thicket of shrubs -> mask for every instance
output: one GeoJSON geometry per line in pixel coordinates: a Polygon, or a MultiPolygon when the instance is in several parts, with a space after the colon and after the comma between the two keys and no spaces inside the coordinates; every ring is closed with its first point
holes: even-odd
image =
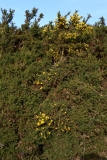
{"type": "Polygon", "coordinates": [[[72,15],[69,13],[63,17],[59,11],[55,21],[40,27],[39,23],[43,16],[42,12],[37,18],[38,9],[33,8],[31,12],[27,10],[25,12],[25,23],[21,25],[21,28],[17,28],[12,21],[14,13],[14,10],[9,9],[9,14],[6,9],[1,9],[2,13],[2,21],[0,24],[0,160],[16,160],[20,159],[25,160],[76,160],[77,158],[89,160],[94,159],[99,159],[107,156],[107,27],[103,17],[99,18],[101,20],[93,25],[87,24],[88,19],[92,16],[88,15],[87,19],[80,16],[77,11],[72,15]],[[34,20],[31,24],[32,18],[34,20]]]}

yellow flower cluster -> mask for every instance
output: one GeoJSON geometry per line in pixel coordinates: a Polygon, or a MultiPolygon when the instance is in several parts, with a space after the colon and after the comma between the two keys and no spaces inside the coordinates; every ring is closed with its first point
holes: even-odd
{"type": "Polygon", "coordinates": [[[79,36],[79,35],[80,34],[73,32],[75,33],[65,33],[65,39],[72,39],[70,38],[75,39],[79,36]]]}
{"type": "Polygon", "coordinates": [[[44,84],[42,82],[38,81],[36,81],[35,84],[39,85],[40,84],[44,84]]]}
{"type": "Polygon", "coordinates": [[[70,21],[71,21],[73,26],[74,26],[79,23],[81,18],[83,17],[81,16],[79,16],[76,11],[71,17],[70,15],[70,21]]]}
{"type": "Polygon", "coordinates": [[[76,24],[76,29],[81,31],[82,30],[86,29],[87,25],[83,22],[79,22],[81,23],[76,24]]]}
{"type": "Polygon", "coordinates": [[[51,133],[49,130],[50,126],[51,126],[53,121],[49,116],[44,113],[39,112],[41,113],[38,115],[36,115],[36,121],[37,119],[36,128],[36,132],[39,132],[41,137],[46,139],[48,135],[52,134],[51,133]],[[48,129],[47,127],[48,125],[48,129]]]}
{"type": "Polygon", "coordinates": [[[88,44],[84,43],[84,48],[87,50],[89,46],[88,44]]]}
{"type": "Polygon", "coordinates": [[[53,121],[49,118],[50,117],[45,114],[46,113],[41,113],[41,111],[39,116],[36,115],[36,119],[38,119],[37,125],[38,127],[42,125],[47,123],[48,121],[48,126],[50,126],[52,122],[53,121]]]}
{"type": "MultiPolygon", "coordinates": [[[[66,124],[66,120],[64,118],[64,122],[60,120],[58,120],[57,125],[55,128],[55,130],[58,130],[59,129],[63,132],[71,131],[71,127],[67,126],[66,126],[65,122],[66,124]]],[[[66,115],[66,112],[62,113],[62,114],[66,115]]]]}
{"type": "Polygon", "coordinates": [[[32,84],[39,86],[39,89],[42,90],[43,88],[43,83],[38,80],[39,81],[37,81],[32,84]]]}
{"type": "Polygon", "coordinates": [[[44,27],[42,31],[44,32],[42,33],[47,33],[48,30],[51,30],[51,26],[47,25],[48,26],[44,27]]]}
{"type": "Polygon", "coordinates": [[[67,21],[65,16],[60,16],[62,17],[56,17],[58,18],[54,21],[55,23],[55,27],[56,29],[63,28],[68,28],[68,21],[67,21]]]}
{"type": "Polygon", "coordinates": [[[91,33],[93,28],[93,27],[88,25],[84,22],[82,21],[81,23],[80,19],[81,21],[82,16],[79,16],[76,11],[70,18],[70,20],[73,26],[75,26],[75,28],[78,32],[79,30],[79,34],[81,32],[86,34],[87,33],[91,33]]]}
{"type": "Polygon", "coordinates": [[[59,33],[58,37],[60,41],[71,40],[77,39],[77,38],[79,35],[79,33],[75,32],[71,33],[70,31],[68,32],[61,33],[63,32],[59,33]]]}
{"type": "Polygon", "coordinates": [[[51,48],[50,48],[48,52],[47,50],[47,54],[50,56],[53,56],[55,61],[57,61],[59,58],[59,56],[57,48],[52,45],[51,44],[51,48]]]}
{"type": "MultiPolygon", "coordinates": [[[[57,74],[56,71],[55,72],[52,68],[50,71],[51,72],[43,72],[40,74],[36,74],[38,80],[33,82],[33,84],[37,86],[38,89],[43,90],[41,89],[46,89],[49,84],[49,81],[50,83],[57,74]],[[42,82],[41,83],[41,81],[42,81],[42,82]]],[[[58,63],[56,66],[58,67],[58,63]]]]}
{"type": "Polygon", "coordinates": [[[62,132],[69,131],[72,129],[69,127],[64,126],[61,130],[62,132]]]}
{"type": "Polygon", "coordinates": [[[79,22],[81,23],[76,24],[75,28],[80,32],[82,32],[83,34],[86,33],[84,34],[88,33],[91,33],[92,31],[92,26],[89,26],[83,22],[79,22]]]}

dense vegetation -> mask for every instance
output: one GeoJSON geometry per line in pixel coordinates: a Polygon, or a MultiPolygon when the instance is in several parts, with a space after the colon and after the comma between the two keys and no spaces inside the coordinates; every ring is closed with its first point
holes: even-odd
{"type": "Polygon", "coordinates": [[[39,23],[43,16],[42,12],[37,18],[38,9],[33,8],[31,12],[27,10],[25,12],[25,23],[21,25],[21,28],[17,28],[12,21],[14,13],[14,10],[9,9],[9,14],[6,9],[1,9],[2,13],[2,21],[0,24],[0,159],[3,160],[78,160],[76,159],[96,160],[107,157],[107,27],[103,17],[94,25],[87,24],[88,19],[92,16],[88,15],[87,19],[80,16],[77,11],[72,15],[69,13],[63,17],[59,11],[55,22],[49,22],[49,24],[40,27],[39,23]]]}

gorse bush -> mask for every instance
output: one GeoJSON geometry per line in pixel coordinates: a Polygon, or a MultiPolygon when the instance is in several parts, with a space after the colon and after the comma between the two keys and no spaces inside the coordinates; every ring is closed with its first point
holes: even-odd
{"type": "Polygon", "coordinates": [[[61,16],[60,12],[58,12],[57,17],[57,18],[54,25],[50,24],[45,27],[44,26],[43,32],[45,39],[45,43],[46,41],[49,45],[49,49],[47,52],[47,54],[54,58],[55,63],[56,62],[60,61],[63,57],[67,56],[73,53],[74,54],[80,54],[81,50],[87,50],[89,46],[87,43],[89,41],[90,35],[92,32],[92,26],[86,24],[86,23],[83,19],[81,22],[81,18],[83,18],[77,14],[77,10],[70,18],[71,19],[67,20],[67,17],[70,13],[64,16],[61,16]]]}
{"type": "Polygon", "coordinates": [[[107,85],[106,78],[107,80],[106,41],[106,33],[107,28],[103,17],[100,21],[92,25],[87,24],[90,15],[85,19],[80,16],[76,10],[72,16],[69,11],[64,17],[59,11],[55,21],[40,27],[39,23],[43,16],[42,12],[36,19],[37,15],[38,9],[34,8],[30,11],[25,11],[25,23],[19,28],[16,27],[12,21],[14,10],[9,10],[9,14],[7,11],[2,9],[2,21],[0,24],[0,159],[5,160],[41,160],[51,160],[55,159],[59,160],[94,159],[104,159],[107,155],[107,85]],[[31,21],[34,17],[34,21],[32,24],[31,21]]]}

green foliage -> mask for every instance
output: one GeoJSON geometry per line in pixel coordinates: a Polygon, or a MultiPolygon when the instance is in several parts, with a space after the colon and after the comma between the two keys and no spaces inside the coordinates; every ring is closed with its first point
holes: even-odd
{"type": "Polygon", "coordinates": [[[92,40],[89,42],[91,42],[90,45],[90,52],[94,55],[99,59],[101,59],[107,57],[107,51],[106,53],[107,49],[107,26],[105,25],[105,21],[103,17],[101,17],[99,22],[95,23],[95,25],[93,27],[93,31],[92,40]]]}
{"type": "Polygon", "coordinates": [[[106,41],[106,33],[107,28],[103,17],[93,26],[86,24],[87,20],[91,17],[89,14],[87,18],[80,21],[82,17],[77,14],[77,10],[67,22],[67,16],[71,15],[69,11],[68,15],[62,16],[59,11],[54,25],[52,22],[40,28],[39,23],[40,19],[44,17],[42,13],[31,25],[31,20],[36,17],[38,9],[32,8],[31,14],[27,9],[25,23],[21,28],[17,29],[12,22],[10,26],[14,13],[11,9],[8,14],[6,10],[2,10],[3,18],[4,18],[0,26],[0,159],[13,160],[27,159],[30,160],[44,160],[48,159],[51,160],[55,159],[59,160],[82,159],[102,159],[107,156],[107,80],[106,41]]]}

